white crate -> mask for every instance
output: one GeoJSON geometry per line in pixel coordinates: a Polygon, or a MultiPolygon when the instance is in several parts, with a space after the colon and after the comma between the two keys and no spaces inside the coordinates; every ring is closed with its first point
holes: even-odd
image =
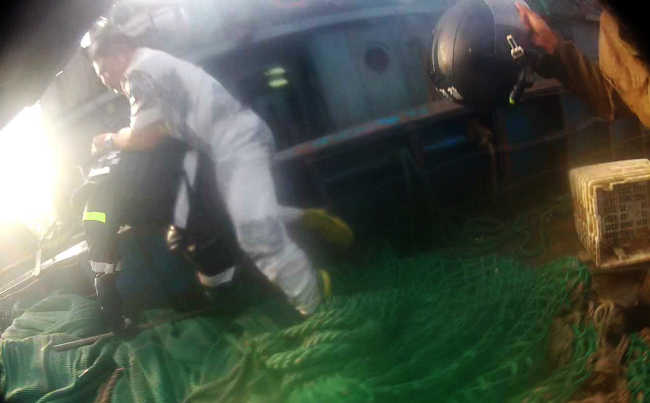
{"type": "Polygon", "coordinates": [[[584,167],[575,169],[570,172],[570,179],[573,199],[576,228],[582,243],[591,255],[596,266],[601,269],[609,269],[643,262],[650,261],[650,161],[646,159],[615,162],[584,167]]]}

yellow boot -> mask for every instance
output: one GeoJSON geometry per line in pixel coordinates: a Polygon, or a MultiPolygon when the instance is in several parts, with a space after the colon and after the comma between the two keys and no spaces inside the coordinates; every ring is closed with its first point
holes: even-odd
{"type": "Polygon", "coordinates": [[[332,289],[331,278],[329,272],[325,270],[317,270],[319,287],[322,301],[326,301],[331,298],[333,293],[332,289]]]}
{"type": "Polygon", "coordinates": [[[354,242],[354,233],[344,220],[329,214],[324,209],[306,209],[301,219],[301,224],[306,228],[320,233],[326,241],[342,249],[348,249],[354,242]]]}

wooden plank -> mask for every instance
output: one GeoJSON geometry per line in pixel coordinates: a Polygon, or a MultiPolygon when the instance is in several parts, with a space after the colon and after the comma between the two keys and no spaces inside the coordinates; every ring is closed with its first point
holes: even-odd
{"type": "Polygon", "coordinates": [[[643,263],[619,268],[609,269],[597,269],[593,263],[588,264],[590,271],[593,276],[597,276],[617,274],[637,272],[646,271],[650,269],[650,262],[643,263]]]}

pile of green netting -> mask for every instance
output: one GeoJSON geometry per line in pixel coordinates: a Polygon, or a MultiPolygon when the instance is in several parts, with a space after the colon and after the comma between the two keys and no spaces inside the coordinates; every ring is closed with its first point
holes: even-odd
{"type": "Polygon", "coordinates": [[[648,362],[650,359],[650,347],[647,339],[643,340],[638,333],[631,336],[629,348],[627,352],[627,356],[628,364],[626,373],[628,382],[627,387],[633,397],[636,397],[635,402],[644,403],[650,402],[650,366],[648,362]]]}
{"type": "MultiPolygon", "coordinates": [[[[75,350],[56,352],[53,345],[105,332],[97,302],[74,295],[54,295],[29,308],[4,332],[0,357],[1,369],[0,387],[7,402],[407,402],[563,402],[588,378],[588,360],[595,348],[596,334],[592,327],[576,323],[572,361],[554,371],[547,362],[551,323],[557,313],[568,306],[576,289],[590,281],[586,269],[573,259],[564,259],[536,269],[498,255],[455,260],[439,253],[400,259],[387,248],[379,248],[363,266],[330,268],[336,295],[302,324],[288,328],[280,328],[274,301],[250,310],[236,318],[202,317],[164,324],[138,334],[129,340],[107,339],[75,350]]],[[[144,321],[174,316],[175,312],[164,310],[146,313],[144,321]]]]}

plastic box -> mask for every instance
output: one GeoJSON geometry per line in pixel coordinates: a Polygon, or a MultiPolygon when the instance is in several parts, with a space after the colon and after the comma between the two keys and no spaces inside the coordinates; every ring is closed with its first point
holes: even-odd
{"type": "Polygon", "coordinates": [[[596,267],[600,269],[611,269],[650,261],[650,160],[640,159],[594,165],[570,170],[570,180],[572,191],[576,229],[582,243],[591,255],[596,267]]]}

